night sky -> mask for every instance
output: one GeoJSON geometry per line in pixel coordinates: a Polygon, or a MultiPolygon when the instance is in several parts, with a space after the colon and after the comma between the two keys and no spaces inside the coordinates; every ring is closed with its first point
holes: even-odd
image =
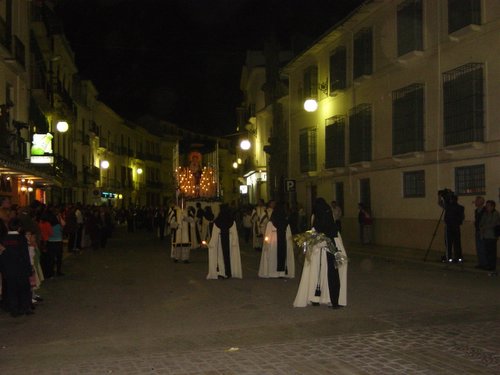
{"type": "Polygon", "coordinates": [[[142,116],[149,115],[175,123],[181,127],[207,134],[222,135],[235,131],[235,108],[243,101],[239,86],[241,71],[247,49],[262,49],[264,40],[272,33],[277,36],[283,49],[293,49],[297,52],[321,35],[363,1],[359,0],[107,0],[60,0],[57,11],[63,21],[65,33],[76,55],[76,62],[81,75],[95,84],[99,92],[99,99],[127,119],[136,120],[142,116]]]}

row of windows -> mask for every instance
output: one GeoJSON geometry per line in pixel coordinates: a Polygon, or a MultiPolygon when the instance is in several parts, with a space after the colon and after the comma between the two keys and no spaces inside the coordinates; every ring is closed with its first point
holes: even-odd
{"type": "MultiPolygon", "coordinates": [[[[455,193],[458,195],[485,195],[485,166],[482,164],[480,165],[467,166],[455,168],[455,193]]],[[[403,195],[405,198],[426,197],[425,182],[425,170],[416,170],[418,171],[404,172],[403,175],[403,195]]]]}
{"type": "MultiPolygon", "coordinates": [[[[424,47],[424,18],[423,14],[424,0],[407,0],[398,5],[396,19],[397,41],[397,53],[398,57],[414,51],[422,51],[424,47]]],[[[369,27],[358,30],[353,36],[352,76],[354,80],[373,73],[373,29],[369,27]]],[[[481,24],[481,0],[448,0],[448,33],[451,34],[467,26],[481,24]]],[[[347,88],[348,82],[347,73],[347,51],[345,46],[339,46],[330,54],[329,69],[329,85],[325,89],[329,89],[330,93],[347,88]]],[[[302,100],[305,98],[316,97],[318,88],[318,70],[316,66],[310,66],[304,70],[302,100]]]]}
{"type": "MultiPolygon", "coordinates": [[[[484,91],[483,64],[477,63],[470,63],[446,72],[442,74],[443,96],[443,141],[445,147],[467,143],[484,141],[484,91]]],[[[358,163],[372,160],[372,105],[364,103],[353,108],[348,112],[349,131],[348,135],[349,145],[348,162],[346,158],[346,116],[335,116],[325,120],[325,168],[336,168],[343,167],[348,163],[358,163]]],[[[425,85],[421,83],[415,83],[392,92],[392,155],[396,156],[408,153],[425,151],[425,85]]],[[[316,140],[317,132],[315,128],[302,128],[299,135],[300,163],[300,169],[302,173],[316,170],[317,145],[316,140]]]]}

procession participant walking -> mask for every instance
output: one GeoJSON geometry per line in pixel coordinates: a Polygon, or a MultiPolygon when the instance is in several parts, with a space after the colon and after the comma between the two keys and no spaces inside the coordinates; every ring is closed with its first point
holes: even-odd
{"type": "Polygon", "coordinates": [[[214,214],[212,210],[211,206],[206,206],[204,210],[203,216],[202,227],[201,235],[202,237],[202,242],[205,246],[209,243],[211,236],[213,226],[213,222],[215,218],[214,214]]]}
{"type": "Polygon", "coordinates": [[[330,207],[323,198],[317,198],[313,207],[312,230],[297,236],[297,243],[304,247],[306,257],[299,287],[293,306],[298,307],[304,307],[311,304],[313,305],[328,304],[335,309],[347,305],[347,256],[340,235],[337,230],[330,207]]]}
{"type": "Polygon", "coordinates": [[[181,261],[185,263],[189,263],[190,253],[193,244],[191,226],[195,225],[193,218],[189,216],[187,210],[184,210],[180,207],[176,207],[172,209],[169,223],[172,230],[171,247],[171,256],[175,262],[181,261]]]}
{"type": "Polygon", "coordinates": [[[263,242],[263,237],[264,233],[267,223],[268,219],[266,207],[263,199],[259,199],[257,206],[254,209],[252,213],[253,233],[253,248],[258,251],[262,250],[263,242]]]}
{"type": "Polygon", "coordinates": [[[262,278],[277,278],[281,277],[292,278],[295,276],[295,265],[293,247],[294,249],[291,230],[283,204],[276,205],[271,216],[270,220],[267,224],[264,236],[264,241],[258,274],[262,278]]]}
{"type": "Polygon", "coordinates": [[[215,220],[210,241],[208,247],[208,263],[209,265],[207,279],[228,278],[242,278],[242,271],[239,241],[236,223],[231,213],[230,207],[226,204],[221,205],[219,214],[215,220]]]}

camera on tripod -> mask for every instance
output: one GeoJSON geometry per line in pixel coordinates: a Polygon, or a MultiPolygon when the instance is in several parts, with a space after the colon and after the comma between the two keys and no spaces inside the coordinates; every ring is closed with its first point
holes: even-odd
{"type": "Polygon", "coordinates": [[[445,208],[449,205],[454,201],[455,194],[452,190],[445,188],[446,189],[439,190],[438,193],[438,203],[441,207],[445,208]]]}

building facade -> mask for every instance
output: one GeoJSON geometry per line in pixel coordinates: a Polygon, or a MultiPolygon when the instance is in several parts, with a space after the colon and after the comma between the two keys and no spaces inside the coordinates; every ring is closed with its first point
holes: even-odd
{"type": "MultiPolygon", "coordinates": [[[[124,118],[98,99],[98,92],[92,82],[81,77],[75,62],[75,56],[64,34],[62,24],[53,11],[53,1],[8,0],[0,2],[0,88],[0,156],[0,197],[9,198],[14,204],[25,206],[36,200],[53,204],[76,203],[128,207],[167,205],[169,200],[175,199],[177,189],[174,166],[179,157],[175,153],[181,140],[200,138],[198,134],[186,131],[166,121],[155,119],[145,119],[134,123],[124,118]]],[[[224,161],[233,159],[229,141],[212,137],[211,142],[217,145],[217,154],[226,158],[219,165],[228,171],[224,161]]],[[[217,170],[217,194],[227,191],[227,197],[234,199],[231,187],[223,187],[228,181],[227,175],[217,170]]],[[[220,163],[210,160],[212,165],[220,163]]]]}
{"type": "MultiPolygon", "coordinates": [[[[360,201],[370,210],[374,218],[373,239],[376,244],[427,249],[442,211],[438,203],[438,191],[447,188],[455,192],[465,209],[466,219],[462,231],[464,252],[474,252],[473,201],[476,194],[498,201],[500,182],[500,111],[496,101],[500,94],[500,61],[494,48],[500,41],[500,2],[493,0],[461,1],[395,0],[391,1],[367,1],[326,33],[285,67],[284,71],[289,77],[290,158],[289,171],[290,178],[296,180],[297,195],[310,213],[312,200],[318,196],[337,201],[344,210],[343,235],[352,241],[358,237],[357,213],[360,201]],[[306,99],[314,99],[319,107],[308,113],[303,106],[306,99]]],[[[432,248],[443,249],[442,235],[438,236],[432,248]]]]}
{"type": "Polygon", "coordinates": [[[248,51],[246,60],[242,70],[240,86],[244,99],[242,105],[237,109],[238,117],[239,140],[248,140],[249,149],[242,149],[240,142],[237,149],[242,161],[240,168],[241,183],[247,187],[247,191],[249,203],[255,204],[259,199],[270,200],[289,201],[285,189],[285,181],[287,176],[288,154],[288,127],[287,90],[286,77],[281,75],[280,68],[293,57],[290,51],[281,51],[276,41],[272,37],[266,42],[263,51],[248,51]]]}

